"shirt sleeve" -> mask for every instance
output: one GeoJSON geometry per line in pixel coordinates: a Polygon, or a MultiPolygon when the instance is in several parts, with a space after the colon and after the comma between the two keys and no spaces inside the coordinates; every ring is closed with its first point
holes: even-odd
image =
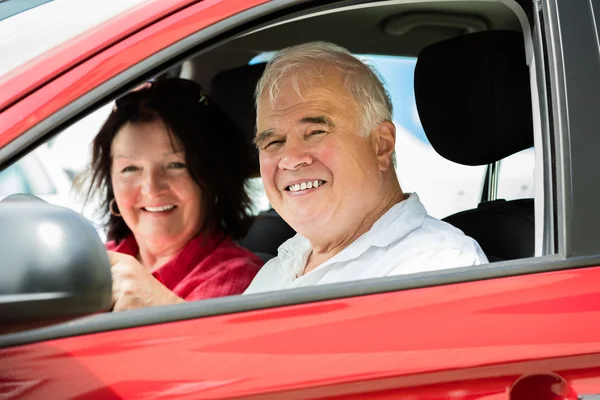
{"type": "Polygon", "coordinates": [[[195,287],[187,294],[183,298],[187,301],[192,301],[224,296],[242,294],[254,278],[261,266],[249,258],[237,258],[223,263],[213,268],[215,272],[208,277],[200,279],[192,279],[187,283],[195,287]]]}

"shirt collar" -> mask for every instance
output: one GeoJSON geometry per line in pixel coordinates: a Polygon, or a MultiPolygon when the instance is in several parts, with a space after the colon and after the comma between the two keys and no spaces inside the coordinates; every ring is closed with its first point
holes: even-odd
{"type": "MultiPolygon", "coordinates": [[[[425,209],[416,193],[411,193],[409,197],[393,206],[373,224],[370,230],[365,233],[338,254],[322,265],[332,262],[341,262],[357,258],[371,247],[385,247],[404,238],[411,232],[421,226],[427,214],[425,209]]],[[[312,248],[308,239],[297,233],[295,236],[282,244],[277,251],[279,259],[302,258],[301,266],[305,265],[312,248]]]]}

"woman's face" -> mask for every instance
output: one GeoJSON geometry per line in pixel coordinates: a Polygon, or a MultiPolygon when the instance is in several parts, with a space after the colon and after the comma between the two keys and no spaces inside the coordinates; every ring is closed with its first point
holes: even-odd
{"type": "Polygon", "coordinates": [[[148,246],[150,251],[176,250],[182,248],[191,239],[199,233],[203,221],[201,198],[201,188],[192,180],[185,163],[185,152],[182,146],[174,136],[170,135],[164,123],[160,120],[148,123],[127,124],[120,129],[113,140],[111,147],[112,164],[111,169],[111,177],[115,198],[120,214],[133,233],[138,244],[148,246]]]}

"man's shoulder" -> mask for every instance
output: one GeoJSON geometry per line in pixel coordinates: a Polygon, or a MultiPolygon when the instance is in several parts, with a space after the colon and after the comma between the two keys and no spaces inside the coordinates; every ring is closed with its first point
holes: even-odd
{"type": "Polygon", "coordinates": [[[422,206],[414,193],[410,198],[413,204],[408,203],[402,210],[399,206],[394,215],[390,215],[385,226],[373,235],[371,239],[375,242],[380,242],[382,246],[387,240],[389,245],[385,246],[387,252],[390,257],[394,257],[398,254],[402,254],[402,259],[409,257],[446,252],[453,253],[460,253],[477,258],[486,258],[477,242],[472,238],[466,235],[459,229],[446,222],[429,215],[422,206]]]}
{"type": "Polygon", "coordinates": [[[453,254],[460,259],[471,259],[479,263],[486,263],[487,259],[481,248],[475,239],[464,234],[461,230],[446,222],[427,215],[424,220],[422,225],[407,236],[405,245],[410,247],[415,255],[420,254],[424,255],[443,254],[448,255],[453,254]]]}

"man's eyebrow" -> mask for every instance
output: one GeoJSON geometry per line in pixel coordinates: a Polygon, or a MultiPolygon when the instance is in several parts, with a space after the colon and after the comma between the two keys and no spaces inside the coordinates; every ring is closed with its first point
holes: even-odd
{"type": "MultiPolygon", "coordinates": [[[[314,124],[325,125],[331,128],[335,127],[334,121],[325,116],[309,116],[307,117],[303,117],[300,121],[300,123],[307,124],[314,124]]],[[[276,133],[271,129],[260,132],[257,134],[253,140],[253,143],[257,146],[269,137],[276,133]]]]}
{"type": "Polygon", "coordinates": [[[260,132],[260,133],[257,134],[253,140],[253,144],[257,146],[263,141],[267,139],[270,136],[274,134],[273,130],[271,129],[260,132]]]}
{"type": "Polygon", "coordinates": [[[310,124],[315,124],[326,125],[331,128],[335,127],[334,121],[325,116],[307,116],[309,117],[305,117],[300,120],[301,123],[310,124]]]}

